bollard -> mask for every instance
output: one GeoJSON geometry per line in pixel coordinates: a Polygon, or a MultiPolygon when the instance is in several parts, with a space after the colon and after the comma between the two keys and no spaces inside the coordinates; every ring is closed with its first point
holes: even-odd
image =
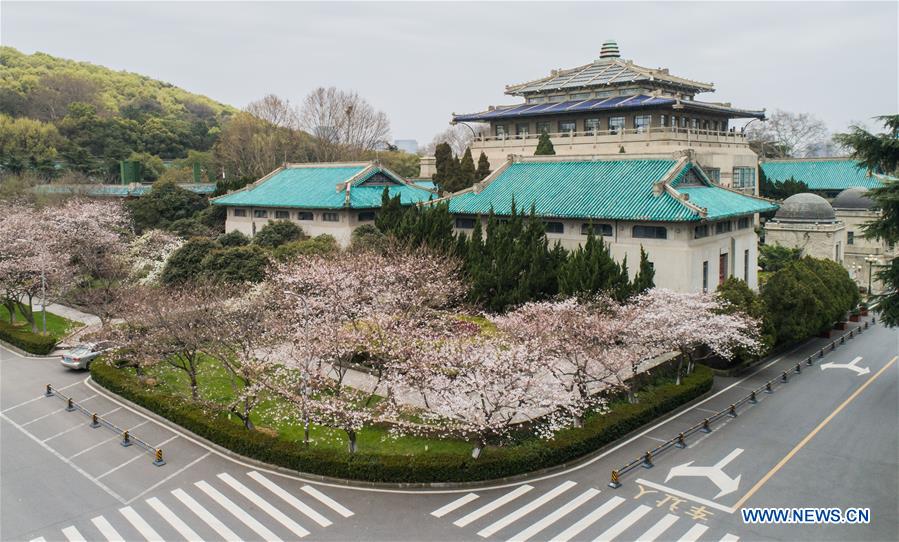
{"type": "Polygon", "coordinates": [[[788,381],[788,376],[786,371],[785,370],[782,374],[782,375],[781,379],[783,383],[787,383],[788,381]]]}
{"type": "Polygon", "coordinates": [[[813,360],[813,356],[809,356],[807,359],[806,363],[808,366],[812,366],[814,362],[813,360]]]}
{"type": "Polygon", "coordinates": [[[710,433],[711,431],[709,418],[705,418],[703,422],[702,428],[699,430],[705,433],[710,433]]]}
{"type": "Polygon", "coordinates": [[[849,338],[851,339],[854,338],[854,330],[850,330],[849,334],[849,338]]]}
{"type": "Polygon", "coordinates": [[[831,343],[831,351],[834,351],[836,348],[836,343],[835,341],[831,343]]]}
{"type": "Polygon", "coordinates": [[[46,387],[45,396],[52,396],[53,394],[52,388],[51,384],[47,384],[46,387]]]}
{"type": "Polygon", "coordinates": [[[797,374],[800,374],[801,372],[801,363],[797,363],[794,369],[797,374]]]}
{"type": "Polygon", "coordinates": [[[818,357],[821,358],[823,358],[825,353],[824,354],[824,349],[820,349],[818,357]]]}
{"type": "MultiPolygon", "coordinates": [[[[864,330],[864,326],[859,326],[861,327],[857,328],[857,332],[858,334],[862,334],[863,330],[864,330]]],[[[867,323],[866,324],[867,326],[867,323]]]]}
{"type": "Polygon", "coordinates": [[[769,380],[766,384],[765,388],[765,392],[769,394],[773,393],[771,383],[769,380]]]}
{"type": "Polygon", "coordinates": [[[868,322],[865,322],[864,328],[867,329],[869,326],[868,322]]]}
{"type": "Polygon", "coordinates": [[[749,400],[750,403],[755,404],[757,403],[756,391],[753,390],[750,395],[749,400]]]}
{"type": "Polygon", "coordinates": [[[617,470],[611,470],[611,479],[607,487],[616,488],[614,489],[620,488],[621,484],[619,480],[619,475],[617,470]]]}
{"type": "Polygon", "coordinates": [[[123,431],[123,438],[121,442],[121,446],[126,447],[130,446],[133,444],[130,439],[128,430],[123,431]]]}
{"type": "Polygon", "coordinates": [[[67,403],[66,411],[71,412],[75,410],[77,410],[76,409],[71,398],[68,398],[67,403]]]}
{"type": "Polygon", "coordinates": [[[101,427],[100,426],[100,425],[97,414],[93,412],[92,416],[92,420],[90,426],[90,427],[95,428],[101,427]]]}
{"type": "Polygon", "coordinates": [[[873,316],[871,318],[871,323],[872,325],[876,324],[876,318],[877,317],[873,316]]]}
{"type": "Polygon", "coordinates": [[[841,336],[840,341],[840,345],[845,344],[845,336],[841,336]]]}
{"type": "Polygon", "coordinates": [[[728,415],[731,417],[737,417],[736,406],[735,404],[731,404],[729,408],[728,415]]]}
{"type": "Polygon", "coordinates": [[[686,448],[685,437],[683,432],[679,433],[677,443],[674,445],[679,448],[686,448]]]}
{"type": "Polygon", "coordinates": [[[155,454],[155,459],[153,463],[156,466],[161,466],[166,464],[166,463],[163,458],[163,453],[162,449],[156,449],[155,454]]]}
{"type": "Polygon", "coordinates": [[[652,458],[652,453],[651,451],[647,451],[644,456],[643,463],[643,467],[648,469],[653,467],[652,458]]]}

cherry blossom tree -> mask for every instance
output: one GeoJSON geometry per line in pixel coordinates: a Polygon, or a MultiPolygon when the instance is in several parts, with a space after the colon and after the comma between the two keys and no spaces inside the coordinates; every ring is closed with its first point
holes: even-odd
{"type": "Polygon", "coordinates": [[[157,284],[168,257],[184,244],[184,239],[159,229],[147,231],[129,242],[127,249],[127,257],[131,265],[131,272],[130,279],[140,284],[157,284]]]}

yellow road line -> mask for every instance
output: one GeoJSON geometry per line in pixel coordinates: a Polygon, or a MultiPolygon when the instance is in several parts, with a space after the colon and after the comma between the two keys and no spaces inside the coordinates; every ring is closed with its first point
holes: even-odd
{"type": "Polygon", "coordinates": [[[733,506],[733,510],[737,510],[750,498],[775,474],[824,427],[840,412],[872,383],[876,379],[897,361],[898,356],[891,359],[885,366],[872,376],[830,414],[801,441],[775,466],[761,479],[733,506]]]}

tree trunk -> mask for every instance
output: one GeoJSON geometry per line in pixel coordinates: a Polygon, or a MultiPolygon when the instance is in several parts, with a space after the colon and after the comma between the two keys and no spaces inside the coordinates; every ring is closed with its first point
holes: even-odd
{"type": "Polygon", "coordinates": [[[635,384],[633,382],[628,385],[627,395],[629,403],[634,404],[638,404],[638,399],[636,394],[636,390],[634,388],[635,384]]]}
{"type": "Polygon", "coordinates": [[[479,438],[474,447],[471,454],[471,457],[476,460],[478,459],[486,446],[486,438],[483,437],[479,438]]]}
{"type": "Polygon", "coordinates": [[[680,385],[682,380],[682,372],[684,357],[683,353],[678,359],[678,363],[676,371],[676,385],[680,385]]]}
{"type": "Polygon", "coordinates": [[[348,451],[351,455],[355,453],[357,449],[357,441],[356,443],[357,436],[355,430],[347,430],[348,440],[348,451]]]}
{"type": "Polygon", "coordinates": [[[198,383],[196,374],[196,370],[189,370],[188,373],[190,381],[191,393],[193,400],[199,400],[198,383]]]}

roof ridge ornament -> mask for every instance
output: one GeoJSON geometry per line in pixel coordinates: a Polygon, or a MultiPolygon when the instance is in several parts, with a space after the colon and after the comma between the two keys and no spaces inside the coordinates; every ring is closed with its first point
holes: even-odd
{"type": "Polygon", "coordinates": [[[619,49],[617,44],[615,40],[606,40],[602,45],[599,59],[619,58],[621,57],[619,49]]]}

